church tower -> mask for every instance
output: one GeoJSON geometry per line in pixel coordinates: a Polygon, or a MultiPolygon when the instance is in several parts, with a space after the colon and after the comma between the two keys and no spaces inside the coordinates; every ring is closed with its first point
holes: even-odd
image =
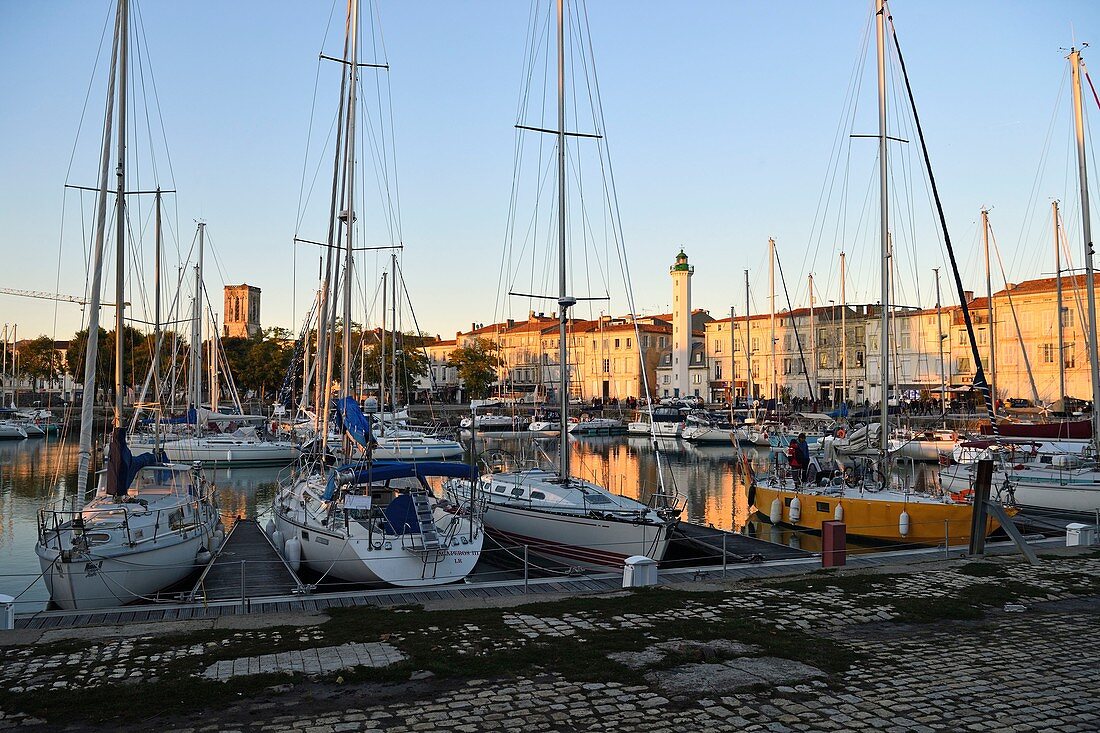
{"type": "Polygon", "coordinates": [[[261,288],[242,284],[224,286],[223,336],[249,338],[257,335],[261,332],[260,319],[260,300],[261,288]]]}
{"type": "Polygon", "coordinates": [[[679,397],[688,396],[691,392],[689,381],[689,372],[691,355],[692,333],[691,280],[694,269],[688,263],[688,258],[682,248],[670,270],[673,283],[672,349],[671,358],[673,395],[679,397]]]}

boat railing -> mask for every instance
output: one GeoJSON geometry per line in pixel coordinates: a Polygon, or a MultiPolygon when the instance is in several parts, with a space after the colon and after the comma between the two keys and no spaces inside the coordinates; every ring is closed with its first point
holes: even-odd
{"type": "Polygon", "coordinates": [[[153,533],[148,537],[144,536],[147,522],[142,522],[142,527],[132,527],[131,518],[134,513],[127,505],[138,504],[145,509],[146,503],[137,497],[128,502],[97,507],[71,508],[43,508],[38,511],[37,524],[39,543],[43,546],[61,551],[66,549],[62,543],[63,534],[69,530],[73,535],[73,547],[87,549],[89,545],[86,535],[98,532],[121,530],[125,533],[127,546],[131,546],[163,538],[165,534],[187,534],[204,526],[205,508],[216,507],[216,491],[211,489],[185,503],[139,512],[143,519],[151,513],[155,516],[152,523],[153,533]],[[116,514],[119,518],[116,523],[109,522],[116,514]],[[187,506],[191,509],[190,516],[184,510],[187,506]]]}

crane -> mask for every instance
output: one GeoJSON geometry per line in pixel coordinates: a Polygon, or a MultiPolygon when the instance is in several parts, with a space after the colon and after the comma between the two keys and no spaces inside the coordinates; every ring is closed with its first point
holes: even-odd
{"type": "MultiPolygon", "coordinates": [[[[63,294],[40,291],[25,290],[10,288],[4,288],[0,287],[0,295],[7,295],[57,301],[75,303],[82,306],[86,305],[91,301],[82,297],[63,294]]],[[[101,302],[101,306],[106,307],[113,307],[115,303],[101,302]]],[[[129,301],[123,305],[130,306],[129,301]]]]}

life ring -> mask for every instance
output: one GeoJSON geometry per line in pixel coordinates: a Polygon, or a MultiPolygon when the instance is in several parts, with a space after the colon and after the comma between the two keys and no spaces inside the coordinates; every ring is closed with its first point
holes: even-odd
{"type": "Polygon", "coordinates": [[[839,428],[836,432],[836,436],[838,439],[842,439],[846,437],[846,432],[844,428],[839,428]]]}

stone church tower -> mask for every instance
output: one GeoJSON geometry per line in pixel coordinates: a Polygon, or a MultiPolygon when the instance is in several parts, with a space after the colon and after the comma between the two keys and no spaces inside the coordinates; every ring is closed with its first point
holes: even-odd
{"type": "Polygon", "coordinates": [[[257,335],[261,332],[260,319],[260,288],[243,284],[224,287],[223,337],[242,337],[247,338],[257,335]]]}

